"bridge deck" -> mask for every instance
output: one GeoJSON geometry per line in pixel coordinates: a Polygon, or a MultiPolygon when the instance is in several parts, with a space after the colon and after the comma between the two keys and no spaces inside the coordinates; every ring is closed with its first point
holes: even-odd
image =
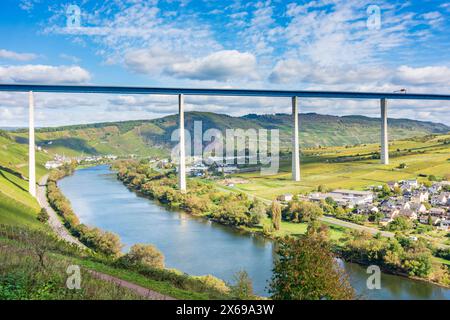
{"type": "Polygon", "coordinates": [[[223,96],[243,96],[266,97],[294,97],[317,98],[363,99],[380,99],[423,100],[450,100],[450,94],[405,93],[364,92],[328,91],[283,90],[266,90],[244,89],[212,89],[190,88],[169,88],[147,87],[109,86],[53,85],[20,84],[0,84],[0,91],[17,92],[27,92],[31,91],[36,92],[61,93],[86,93],[109,94],[143,94],[166,95],[179,95],[177,94],[192,95],[223,96]]]}

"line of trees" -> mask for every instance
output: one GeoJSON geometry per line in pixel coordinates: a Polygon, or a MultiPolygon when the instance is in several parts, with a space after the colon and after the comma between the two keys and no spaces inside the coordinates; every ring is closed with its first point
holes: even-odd
{"type": "Polygon", "coordinates": [[[340,250],[344,258],[347,260],[365,264],[375,264],[391,272],[407,274],[411,276],[426,278],[445,285],[450,285],[450,274],[447,267],[438,263],[434,264],[432,258],[433,248],[424,239],[413,240],[400,234],[393,238],[384,238],[380,236],[373,236],[365,232],[353,230],[344,237],[340,250]]]}
{"type": "Polygon", "coordinates": [[[117,161],[112,167],[118,172],[118,178],[127,186],[151,198],[156,199],[172,208],[180,208],[192,214],[206,216],[213,220],[227,225],[252,227],[260,225],[267,215],[267,209],[265,205],[257,199],[253,200],[243,193],[230,193],[220,192],[210,184],[196,180],[188,180],[188,191],[185,195],[177,190],[177,180],[174,172],[162,173],[156,171],[149,167],[147,162],[127,161],[117,161]]]}

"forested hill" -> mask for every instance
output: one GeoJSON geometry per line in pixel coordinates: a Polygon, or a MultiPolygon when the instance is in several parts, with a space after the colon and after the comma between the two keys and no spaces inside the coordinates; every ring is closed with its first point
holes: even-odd
{"type": "MultiPolygon", "coordinates": [[[[111,153],[116,154],[130,154],[145,155],[159,153],[166,153],[169,146],[171,134],[177,127],[177,115],[171,115],[166,117],[150,120],[144,120],[77,125],[53,128],[41,128],[37,130],[37,143],[55,151],[65,152],[68,156],[72,153],[97,154],[111,153]]],[[[317,146],[352,145],[362,143],[378,142],[380,134],[380,119],[361,116],[335,116],[310,113],[300,115],[300,140],[303,147],[317,146]]],[[[185,116],[186,128],[193,133],[194,121],[202,121],[203,132],[212,127],[223,131],[230,128],[240,128],[244,129],[253,128],[279,129],[282,146],[289,147],[291,143],[292,117],[288,114],[260,115],[252,114],[240,117],[233,117],[228,115],[205,112],[187,112],[185,116]]],[[[390,139],[400,139],[433,134],[446,133],[450,131],[450,127],[442,124],[404,119],[389,119],[389,131],[390,139]]],[[[27,133],[21,131],[14,133],[8,132],[20,142],[25,142],[27,133]]]]}

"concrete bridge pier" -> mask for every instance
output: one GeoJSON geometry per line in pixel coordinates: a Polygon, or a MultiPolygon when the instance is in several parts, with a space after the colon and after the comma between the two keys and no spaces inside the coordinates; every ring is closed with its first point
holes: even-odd
{"type": "Polygon", "coordinates": [[[292,177],[293,181],[300,181],[300,161],[299,138],[299,131],[298,98],[296,97],[292,97],[292,106],[293,126],[292,149],[292,177]]]}
{"type": "Polygon", "coordinates": [[[182,193],[186,193],[186,176],[185,153],[185,144],[184,111],[184,97],[183,93],[178,95],[179,109],[179,168],[178,172],[179,176],[179,188],[182,193]]]}
{"type": "Polygon", "coordinates": [[[382,98],[380,102],[381,102],[381,150],[380,155],[381,163],[385,165],[389,165],[389,152],[388,147],[389,149],[388,138],[388,127],[387,118],[388,120],[387,113],[387,100],[386,98],[382,98]]]}
{"type": "Polygon", "coordinates": [[[29,192],[32,196],[36,198],[36,182],[35,161],[35,139],[34,116],[34,98],[33,93],[31,90],[29,93],[29,192]]]}

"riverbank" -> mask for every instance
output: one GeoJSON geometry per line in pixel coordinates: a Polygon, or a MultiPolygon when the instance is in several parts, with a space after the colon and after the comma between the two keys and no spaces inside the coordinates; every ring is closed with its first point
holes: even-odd
{"type": "MultiPolygon", "coordinates": [[[[415,243],[406,238],[393,238],[389,240],[375,236],[368,236],[362,232],[346,233],[345,229],[338,230],[333,226],[330,233],[330,239],[336,252],[345,259],[363,265],[377,265],[387,273],[435,284],[449,288],[448,270],[434,259],[426,245],[419,241],[415,243]]],[[[126,166],[116,166],[118,177],[129,189],[151,199],[159,201],[169,208],[188,208],[188,213],[252,234],[256,234],[276,241],[279,237],[290,236],[300,236],[306,232],[307,225],[284,222],[289,225],[290,230],[285,231],[281,236],[275,232],[267,232],[264,227],[248,225],[243,218],[233,216],[234,212],[225,211],[230,217],[225,218],[219,214],[220,219],[210,212],[211,208],[205,205],[208,200],[203,196],[208,193],[212,203],[217,199],[221,199],[212,186],[199,186],[200,182],[191,180],[190,192],[186,195],[178,194],[170,177],[154,173],[144,171],[142,166],[126,164],[126,166]],[[161,183],[156,182],[161,178],[161,183]],[[198,210],[199,206],[204,210],[198,210]],[[234,223],[244,221],[239,224],[234,223]]],[[[223,211],[225,205],[219,201],[215,201],[221,205],[216,207],[212,210],[223,211]]],[[[240,196],[233,200],[245,202],[247,198],[240,196]]],[[[270,223],[270,219],[266,218],[261,223],[270,223]]]]}
{"type": "MultiPolygon", "coordinates": [[[[73,167],[66,167],[53,172],[53,176],[49,179],[49,183],[52,183],[52,190],[47,193],[52,208],[59,214],[70,233],[70,237],[76,237],[76,241],[92,249],[98,255],[99,260],[106,260],[114,268],[123,264],[120,258],[124,255],[118,252],[123,247],[118,236],[108,231],[104,231],[97,227],[93,228],[87,226],[81,223],[72,208],[68,200],[57,187],[56,182],[73,174],[73,167]],[[102,247],[99,246],[103,243],[102,247]]],[[[162,269],[137,265],[136,266],[126,264],[126,268],[135,273],[141,274],[143,277],[153,281],[153,288],[157,282],[168,283],[177,288],[184,290],[192,290],[192,299],[234,299],[229,293],[231,289],[224,282],[209,275],[205,276],[190,276],[174,269],[162,269]]],[[[143,282],[140,277],[132,276],[127,277],[133,279],[139,279],[138,284],[143,282]]],[[[183,292],[183,299],[189,299],[187,295],[183,292]]],[[[123,275],[124,271],[119,274],[123,275]]],[[[114,272],[111,276],[115,276],[114,272]]]]}

